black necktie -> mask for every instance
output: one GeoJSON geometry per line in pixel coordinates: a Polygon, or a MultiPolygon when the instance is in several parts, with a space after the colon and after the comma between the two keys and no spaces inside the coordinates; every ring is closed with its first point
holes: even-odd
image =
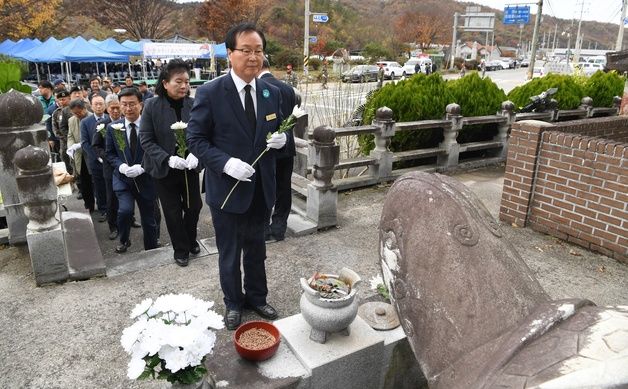
{"type": "Polygon", "coordinates": [[[245,113],[247,118],[250,124],[253,134],[255,133],[256,121],[256,116],[252,97],[251,92],[251,85],[248,84],[244,87],[245,91],[245,113]]]}
{"type": "Polygon", "coordinates": [[[130,133],[130,139],[129,144],[130,142],[131,155],[133,159],[135,159],[135,155],[138,139],[137,134],[136,127],[135,123],[130,123],[131,132],[130,133]]]}

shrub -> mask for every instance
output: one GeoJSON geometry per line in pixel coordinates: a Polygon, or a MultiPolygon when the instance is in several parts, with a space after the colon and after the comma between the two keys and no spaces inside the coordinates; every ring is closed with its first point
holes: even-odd
{"type": "Polygon", "coordinates": [[[546,90],[553,87],[559,88],[557,93],[552,97],[557,100],[559,109],[576,109],[580,104],[581,100],[585,95],[585,89],[581,84],[577,82],[574,76],[551,73],[543,77],[535,78],[523,85],[514,88],[508,95],[508,99],[514,103],[516,107],[522,107],[530,102],[530,97],[537,95],[546,90]]]}
{"type": "Polygon", "coordinates": [[[598,71],[588,78],[584,86],[584,90],[585,96],[591,97],[593,100],[593,105],[596,107],[611,107],[613,103],[613,96],[623,96],[625,78],[619,75],[617,72],[613,71],[607,73],[600,71],[598,71]]]}
{"type": "Polygon", "coordinates": [[[322,62],[320,59],[312,57],[310,57],[309,60],[309,70],[318,71],[321,66],[322,62]]]}
{"type": "Polygon", "coordinates": [[[275,66],[279,66],[281,68],[285,68],[289,64],[291,64],[295,70],[302,67],[302,55],[295,51],[289,50],[284,50],[275,55],[275,66]]]}

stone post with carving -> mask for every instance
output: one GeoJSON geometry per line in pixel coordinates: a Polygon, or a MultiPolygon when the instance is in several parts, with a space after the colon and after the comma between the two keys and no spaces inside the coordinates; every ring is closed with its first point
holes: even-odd
{"type": "Polygon", "coordinates": [[[506,118],[506,120],[503,124],[498,127],[498,133],[493,139],[502,143],[502,148],[498,150],[495,156],[506,160],[507,156],[508,148],[508,134],[510,129],[512,125],[515,121],[516,114],[514,110],[515,106],[511,101],[506,101],[502,103],[500,115],[506,118]]]}
{"type": "Polygon", "coordinates": [[[393,119],[393,111],[387,107],[382,107],[376,110],[376,116],[373,125],[377,126],[378,130],[374,134],[375,149],[370,152],[370,156],[377,160],[377,165],[370,165],[369,169],[372,177],[376,178],[380,182],[384,181],[392,177],[393,161],[393,154],[389,148],[391,140],[395,133],[395,123],[393,119]]]}
{"type": "Polygon", "coordinates": [[[457,142],[457,137],[463,125],[460,105],[453,103],[446,106],[446,120],[451,121],[451,126],[444,129],[444,138],[439,147],[445,151],[437,156],[437,161],[438,169],[441,171],[454,167],[458,164],[459,154],[459,145],[457,142]]]}
{"type": "Polygon", "coordinates": [[[593,102],[592,98],[588,97],[584,97],[581,99],[581,103],[578,108],[586,111],[586,118],[592,118],[593,102]]]}
{"type": "Polygon", "coordinates": [[[307,208],[307,216],[314,221],[319,229],[337,225],[337,188],[333,185],[332,180],[335,171],[335,167],[339,162],[340,148],[335,143],[336,134],[329,126],[318,126],[313,133],[313,143],[315,150],[312,173],[313,181],[308,185],[307,208]]]}
{"type": "Polygon", "coordinates": [[[39,101],[31,95],[12,90],[0,95],[0,189],[3,198],[9,232],[9,240],[10,244],[26,243],[26,227],[28,220],[25,214],[19,197],[15,178],[16,174],[13,162],[14,157],[17,151],[29,145],[37,146],[44,150],[48,150],[47,141],[47,132],[44,126],[40,123],[43,116],[43,109],[39,101]]]}
{"type": "Polygon", "coordinates": [[[30,145],[17,151],[14,160],[17,171],[16,182],[20,200],[23,205],[25,214],[29,219],[26,235],[33,271],[37,285],[68,280],[69,274],[68,266],[65,256],[64,239],[60,222],[56,219],[57,205],[57,189],[53,180],[52,168],[49,163],[49,153],[41,148],[30,145]]]}
{"type": "Polygon", "coordinates": [[[303,142],[298,141],[301,139],[308,143],[308,136],[307,132],[308,122],[308,114],[305,114],[297,119],[297,121],[293,129],[293,134],[295,138],[296,154],[295,159],[294,157],[293,171],[298,174],[304,177],[307,177],[308,165],[308,148],[303,148],[298,146],[303,142]]]}

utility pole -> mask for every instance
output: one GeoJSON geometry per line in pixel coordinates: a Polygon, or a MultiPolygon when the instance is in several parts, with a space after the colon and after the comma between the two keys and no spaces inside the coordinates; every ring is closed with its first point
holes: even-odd
{"type": "Polygon", "coordinates": [[[306,82],[307,82],[308,78],[308,73],[309,51],[309,19],[310,15],[309,4],[309,0],[305,0],[304,24],[304,40],[303,63],[303,70],[306,82]]]}
{"type": "Polygon", "coordinates": [[[623,46],[624,26],[624,21],[626,17],[626,9],[628,5],[628,0],[623,0],[622,10],[622,14],[621,19],[619,23],[619,30],[615,47],[615,51],[621,51],[623,46]]]}
{"type": "Polygon", "coordinates": [[[459,13],[455,11],[454,15],[453,34],[451,49],[451,57],[449,66],[449,70],[453,70],[454,68],[454,62],[456,49],[457,39],[457,35],[458,19],[459,13]]]}
{"type": "Polygon", "coordinates": [[[578,63],[580,59],[580,55],[582,42],[582,39],[580,35],[581,31],[582,18],[583,14],[584,6],[584,0],[582,0],[581,7],[581,12],[579,20],[577,33],[575,47],[574,63],[578,63]]]}
{"type": "Polygon", "coordinates": [[[540,27],[541,18],[542,16],[542,12],[543,0],[539,0],[538,4],[538,8],[533,33],[531,54],[530,63],[527,74],[527,78],[528,80],[532,79],[535,64],[537,44],[538,38],[538,31],[540,27]]]}
{"type": "Polygon", "coordinates": [[[556,40],[557,34],[558,24],[555,24],[555,29],[553,43],[553,53],[556,49],[556,40]]]}

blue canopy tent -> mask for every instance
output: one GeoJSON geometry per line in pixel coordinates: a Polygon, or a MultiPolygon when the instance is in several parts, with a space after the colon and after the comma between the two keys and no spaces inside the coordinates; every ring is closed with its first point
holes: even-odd
{"type": "Polygon", "coordinates": [[[32,40],[30,39],[23,39],[14,45],[9,49],[7,50],[6,54],[10,56],[15,57],[14,53],[18,53],[24,51],[29,50],[42,44],[42,42],[37,39],[32,40]]]}
{"type": "Polygon", "coordinates": [[[128,56],[111,53],[103,50],[89,43],[83,38],[79,36],[63,48],[60,53],[65,59],[65,61],[72,62],[128,62],[128,56]]]}
{"type": "Polygon", "coordinates": [[[135,51],[140,54],[134,54],[137,55],[142,55],[143,51],[143,46],[145,42],[150,42],[150,40],[133,41],[129,40],[126,40],[120,44],[135,51]]]}
{"type": "Polygon", "coordinates": [[[125,46],[119,43],[113,38],[109,38],[105,40],[95,44],[101,49],[115,54],[126,55],[132,55],[139,56],[143,54],[141,48],[137,49],[131,47],[125,46]]]}
{"type": "Polygon", "coordinates": [[[5,54],[7,53],[9,49],[10,49],[18,42],[15,42],[10,39],[7,39],[1,43],[0,44],[0,54],[5,54]]]}
{"type": "Polygon", "coordinates": [[[220,44],[214,44],[213,46],[214,52],[214,56],[218,58],[227,58],[227,54],[225,42],[220,44]]]}
{"type": "Polygon", "coordinates": [[[30,62],[41,63],[55,63],[64,61],[65,59],[60,53],[62,46],[60,42],[55,37],[51,37],[39,46],[13,54],[19,58],[30,62]]]}

